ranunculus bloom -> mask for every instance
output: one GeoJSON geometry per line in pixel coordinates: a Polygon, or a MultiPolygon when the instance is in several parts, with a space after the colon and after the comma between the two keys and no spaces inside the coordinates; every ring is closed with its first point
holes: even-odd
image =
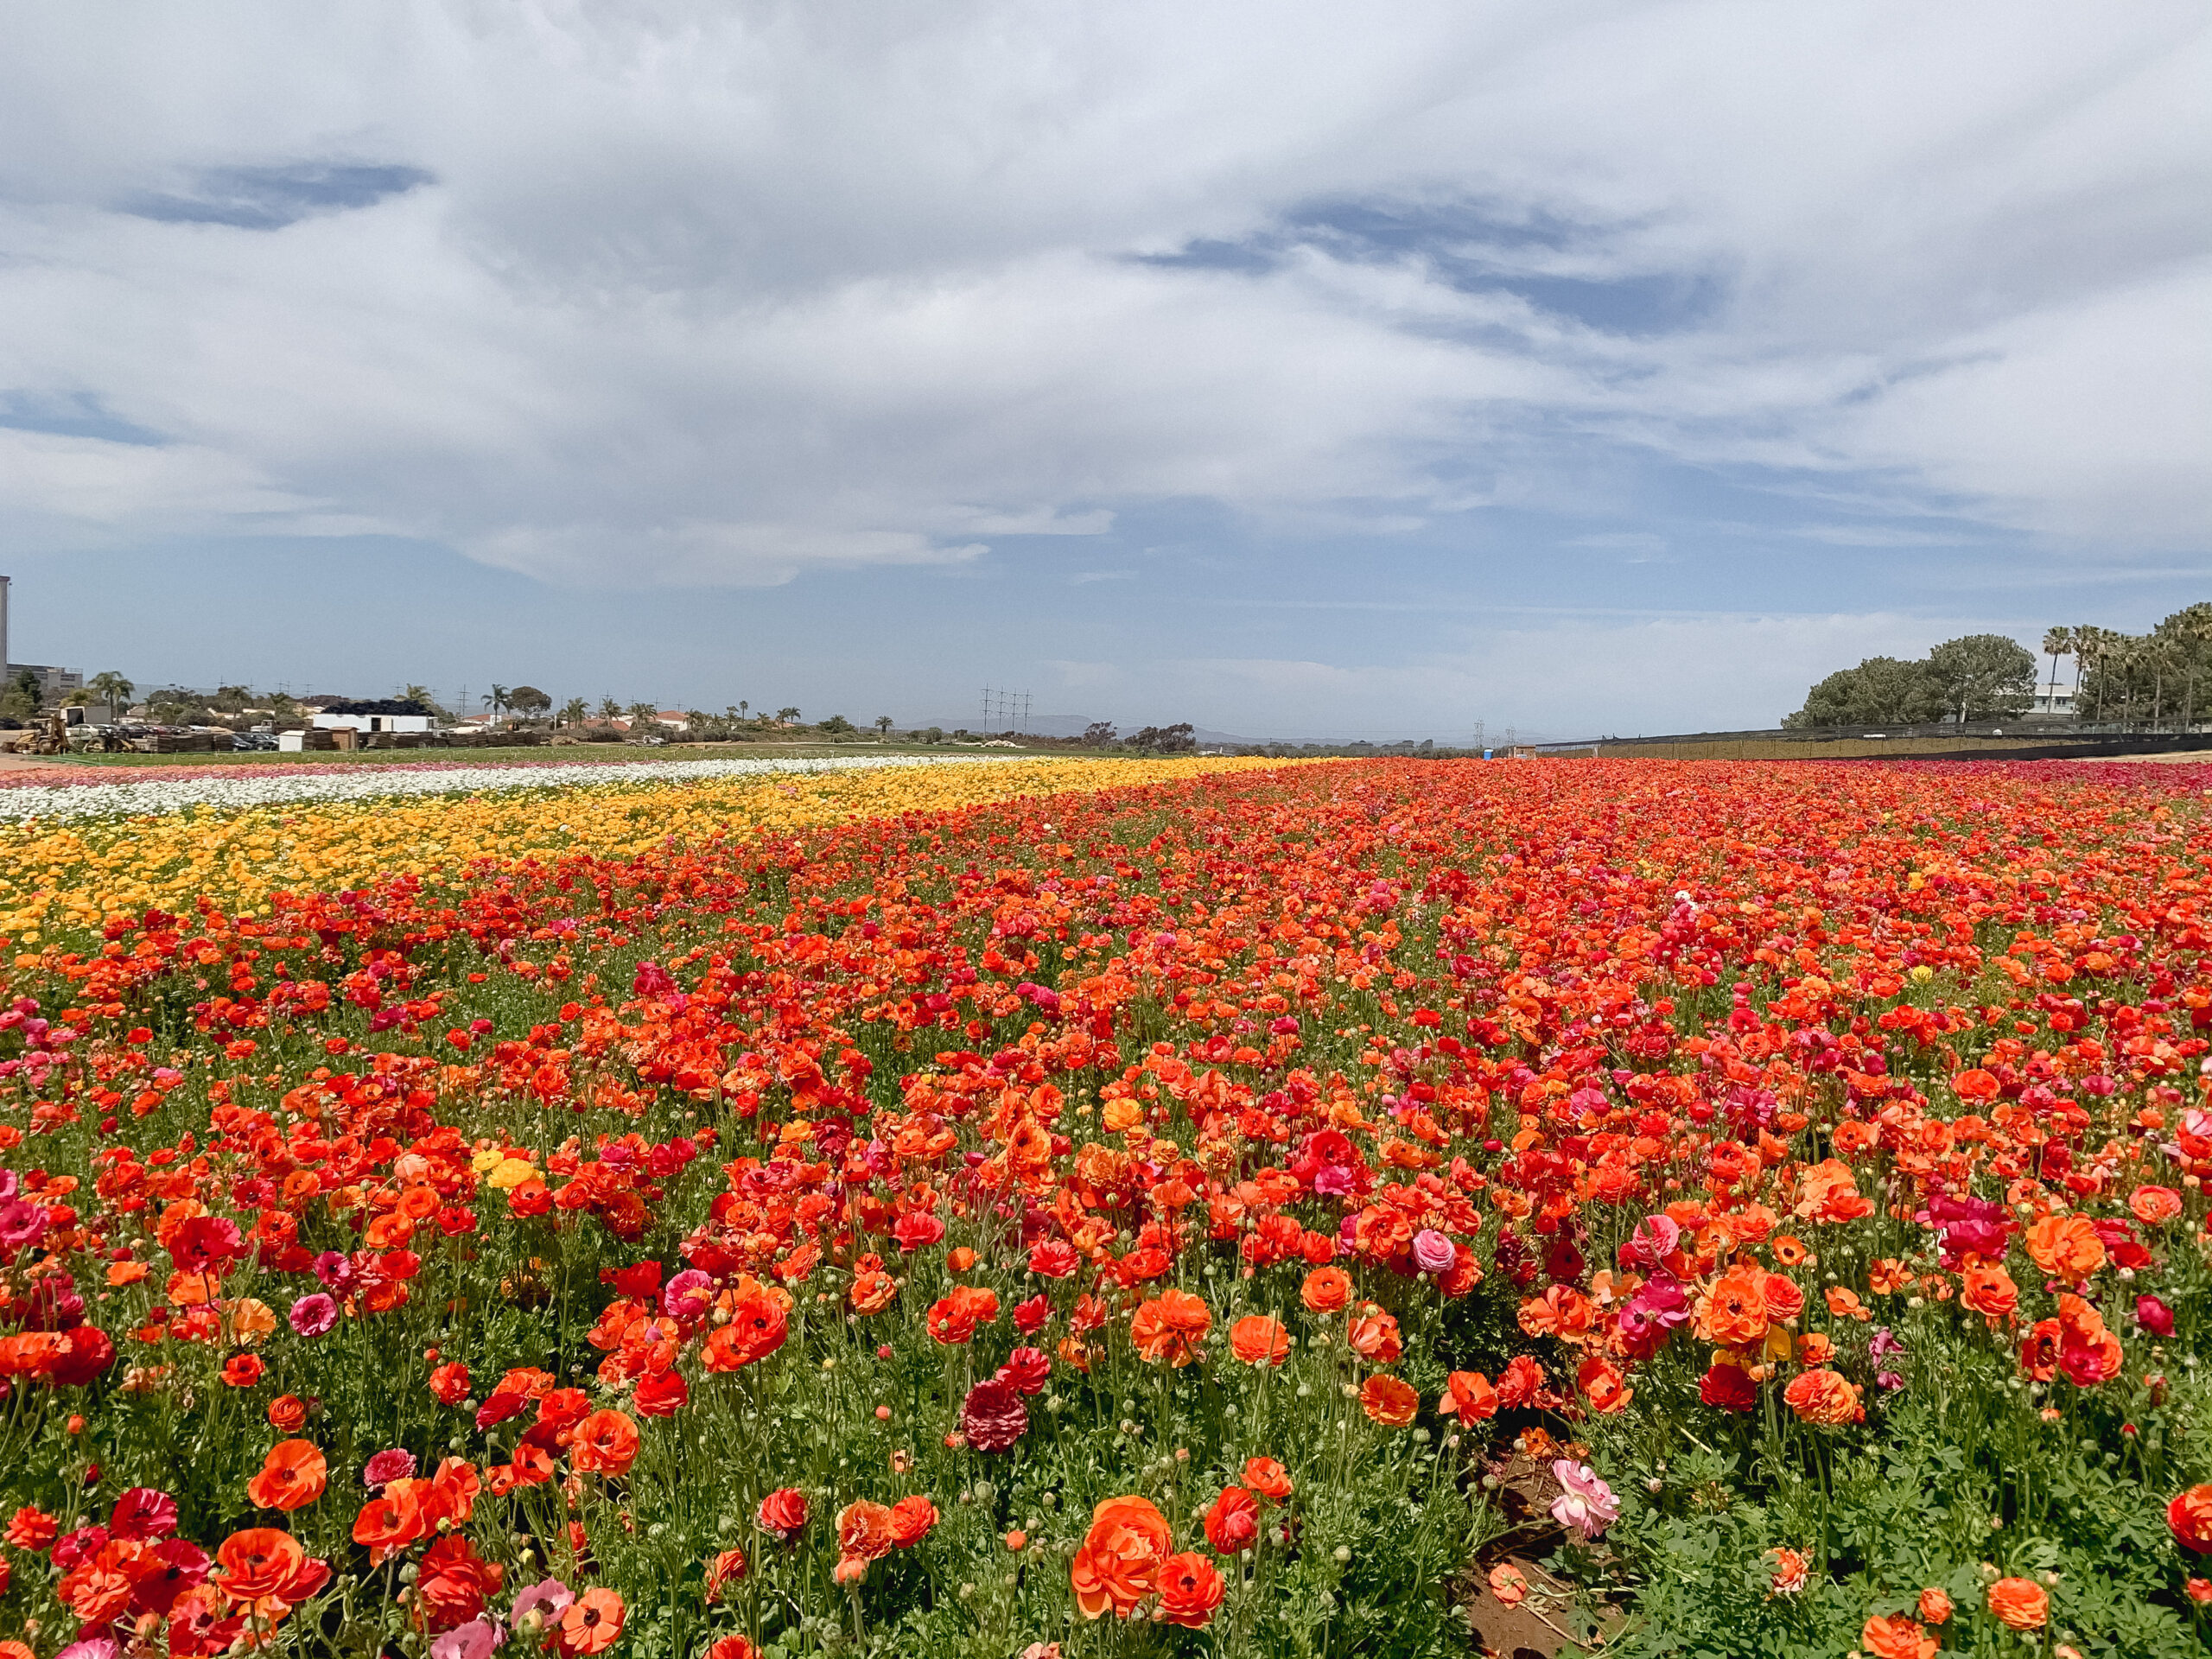
{"type": "Polygon", "coordinates": [[[834,1576],[839,1583],[856,1582],[864,1576],[868,1564],[887,1554],[894,1545],[893,1511],[888,1507],[868,1500],[859,1500],[847,1506],[836,1518],[840,1558],[834,1576]]]}
{"type": "Polygon", "coordinates": [[[963,1401],[961,1412],[961,1428],[970,1447],[993,1453],[1010,1449],[1027,1432],[1029,1419],[1020,1393],[1007,1382],[994,1377],[975,1384],[963,1401]]]}
{"type": "Polygon", "coordinates": [[[1862,1630],[1859,1645],[1874,1659],[1932,1659],[1938,1650],[1938,1644],[1909,1614],[1897,1613],[1868,1618],[1862,1630]]]}
{"type": "Polygon", "coordinates": [[[2157,1296],[2146,1294],[2139,1296],[2136,1300],[2135,1313],[2137,1323],[2145,1330],[2159,1338],[2171,1338],[2174,1332],[2175,1324],[2173,1311],[2157,1296]]]}
{"type": "Polygon", "coordinates": [[[2212,1554],[2212,1482],[2190,1487],[2170,1501],[2167,1510],[2168,1523],[2177,1545],[2196,1554],[2212,1554]]]}
{"type": "Polygon", "coordinates": [[[174,1497],[150,1488],[134,1487],[121,1494],[113,1507],[108,1525],[111,1536],[120,1539],[154,1541],[174,1535],[178,1526],[178,1507],[174,1497]]]}
{"type": "Polygon", "coordinates": [[[1420,1272],[1433,1274],[1447,1272],[1455,1263],[1457,1253],[1452,1239],[1435,1229],[1424,1229],[1414,1235],[1410,1248],[1414,1266],[1420,1272]]]}
{"type": "Polygon", "coordinates": [[[1450,1374],[1439,1404],[1440,1414],[1456,1415],[1464,1427],[1494,1416],[1499,1403],[1496,1390],[1481,1373],[1455,1370],[1450,1374]]]}
{"type": "Polygon", "coordinates": [[[480,1617],[457,1626],[435,1637],[430,1644],[430,1659],[486,1659],[505,1642],[505,1630],[496,1620],[480,1617]]]}
{"type": "Polygon", "coordinates": [[[1007,1383],[1025,1397],[1042,1392],[1050,1378],[1051,1359],[1039,1350],[1027,1346],[1014,1349],[995,1375],[997,1380],[1007,1383]]]}
{"type": "Polygon", "coordinates": [[[1128,1618],[1154,1589],[1155,1574],[1170,1548],[1173,1535],[1165,1518],[1152,1503],[1138,1496],[1125,1496],[1104,1500],[1095,1508],[1092,1522],[1071,1565],[1071,1584],[1084,1616],[1096,1619],[1109,1611],[1128,1618]]]}
{"type": "Polygon", "coordinates": [[[619,1592],[606,1587],[588,1588],[562,1615],[553,1635],[556,1649],[567,1659],[598,1653],[611,1646],[620,1637],[626,1610],[619,1592]]]}
{"type": "Polygon", "coordinates": [[[1332,1267],[1322,1267],[1308,1274],[1302,1283],[1300,1295],[1302,1304],[1311,1312],[1322,1314],[1339,1312],[1349,1304],[1352,1289],[1351,1279],[1342,1269],[1332,1267]]]}
{"type": "Polygon", "coordinates": [[[1225,1596],[1225,1582],[1220,1572],[1201,1554],[1193,1552],[1173,1554],[1160,1562],[1155,1575],[1161,1615],[1166,1622],[1195,1630],[1205,1626],[1225,1596]]]}
{"type": "Polygon", "coordinates": [[[702,1363],[708,1371],[733,1371],[760,1361],[779,1349],[786,1339],[788,1325],[785,1299],[767,1287],[753,1285],[741,1290],[731,1309],[729,1323],[715,1329],[702,1348],[702,1363]]]}
{"type": "Polygon", "coordinates": [[[2042,1586],[2025,1578],[2005,1578],[1991,1585],[1987,1592],[1987,1605],[1992,1614],[2008,1627],[2020,1631],[2043,1628],[2048,1617],[2048,1595],[2042,1586]]]}
{"type": "Polygon", "coordinates": [[[1359,1396],[1363,1412],[1378,1425],[1401,1428],[1411,1423],[1419,1408],[1419,1395],[1413,1388],[1397,1377],[1379,1374],[1370,1376],[1361,1387],[1359,1396]]]}
{"type": "Polygon", "coordinates": [[[363,1471],[363,1484],[373,1490],[394,1481],[415,1476],[417,1465],[413,1453],[403,1448],[390,1448],[373,1454],[367,1459],[363,1471]]]}
{"type": "Polygon", "coordinates": [[[247,1484],[247,1496],[257,1506],[290,1512],[314,1502],[327,1488],[327,1463],[323,1453],[309,1441],[294,1439],[279,1443],[267,1453],[262,1468],[247,1484]]]}
{"type": "Polygon", "coordinates": [[[787,1541],[805,1528],[809,1516],[807,1502],[804,1494],[795,1489],[785,1488],[773,1491],[762,1499],[758,1508],[757,1521],[763,1529],[775,1533],[787,1541]]]}
{"type": "Polygon", "coordinates": [[[1233,1485],[1224,1488],[1205,1515],[1204,1527],[1210,1547],[1221,1554],[1236,1554],[1258,1541],[1258,1504],[1252,1493],[1242,1487],[1233,1485]]]}
{"type": "Polygon", "coordinates": [[[1253,1314],[1239,1319],[1230,1330],[1231,1351],[1238,1361],[1253,1365],[1265,1364],[1279,1367],[1286,1362],[1289,1351],[1288,1333],[1280,1321],[1268,1315],[1253,1314]]]}
{"type": "Polygon", "coordinates": [[[1567,1459],[1553,1462],[1552,1471],[1564,1491],[1550,1507],[1551,1516],[1562,1528],[1579,1532],[1586,1541],[1594,1540],[1618,1518],[1618,1503],[1611,1487],[1586,1465],[1578,1465],[1567,1459]]]}
{"type": "Polygon", "coordinates": [[[301,1297],[294,1302],[288,1314],[288,1322],[296,1333],[304,1338],[315,1338],[325,1334],[335,1325],[340,1313],[334,1299],[325,1292],[317,1292],[301,1297]]]}
{"type": "Polygon", "coordinates": [[[2181,1194],[2174,1189],[2158,1185],[2145,1185],[2135,1189],[2129,1200],[2131,1210],[2137,1217],[2146,1224],[2158,1225],[2171,1220],[2181,1214],[2183,1207],[2181,1194]]]}
{"type": "Polygon", "coordinates": [[[1838,1426],[1864,1420],[1857,1388],[1839,1374],[1822,1368],[1800,1373],[1783,1390],[1784,1402],[1802,1421],[1824,1426],[1838,1426]]]}
{"type": "Polygon", "coordinates": [[[1738,1414],[1752,1411],[1758,1401],[1757,1385],[1743,1367],[1716,1360],[1709,1368],[1700,1381],[1700,1399],[1707,1407],[1738,1414]]]}
{"type": "Polygon", "coordinates": [[[1131,1338],[1139,1357],[1151,1363],[1165,1360],[1179,1369],[1198,1357],[1198,1345],[1211,1325],[1211,1313],[1204,1300],[1194,1294],[1171,1288],[1140,1305],[1132,1319],[1131,1338]]]}
{"type": "Polygon", "coordinates": [[[2106,1263],[2107,1250],[2093,1224],[2085,1217],[2071,1215],[2046,1217],[2028,1228],[2022,1240],[2029,1255],[2043,1273],[2077,1286],[2106,1263]]]}
{"type": "Polygon", "coordinates": [[[1953,1611],[1953,1603],[1946,1592],[1940,1588],[1932,1586],[1923,1590],[1918,1599],[1917,1610],[1921,1619],[1927,1624],[1939,1626],[1948,1622],[1953,1611]]]}
{"type": "Polygon", "coordinates": [[[575,1427],[570,1446],[570,1464],[578,1472],[617,1477],[627,1473],[640,1450],[640,1436],[636,1423],[623,1412],[605,1408],[584,1417],[575,1427]]]}
{"type": "Polygon", "coordinates": [[[901,1499],[891,1508],[890,1521],[893,1544],[895,1548],[908,1548],[921,1541],[935,1526],[940,1516],[933,1503],[925,1495],[912,1495],[901,1499]]]}
{"type": "Polygon", "coordinates": [[[1578,1387],[1590,1399],[1592,1408],[1600,1414],[1611,1414],[1624,1409],[1634,1395],[1618,1368],[1601,1355],[1592,1355],[1583,1361],[1577,1372],[1578,1387]]]}
{"type": "Polygon", "coordinates": [[[1292,1495],[1294,1487],[1288,1472],[1280,1462],[1269,1458],[1255,1457],[1248,1460],[1243,1472],[1244,1484],[1255,1492],[1278,1502],[1287,1501],[1292,1495]]]}

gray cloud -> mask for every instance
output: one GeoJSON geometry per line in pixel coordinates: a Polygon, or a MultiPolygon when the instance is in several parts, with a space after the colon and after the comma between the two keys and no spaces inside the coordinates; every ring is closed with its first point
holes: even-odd
{"type": "Polygon", "coordinates": [[[2212,291],[2206,18],[2190,4],[1756,7],[1387,0],[1360,16],[1278,4],[1058,6],[962,0],[913,19],[849,3],[449,4],[407,8],[214,3],[171,14],[17,7],[0,90],[0,380],[30,416],[0,422],[0,526],[49,538],[373,527],[559,579],[759,582],[855,563],[965,563],[995,537],[1094,533],[1147,503],[1205,501],[1269,533],[1403,532],[1501,503],[1571,515],[1585,508],[1592,454],[1751,475],[1808,499],[1877,479],[1893,505],[2115,550],[2203,547],[2212,518],[2204,310],[2212,291]]]}

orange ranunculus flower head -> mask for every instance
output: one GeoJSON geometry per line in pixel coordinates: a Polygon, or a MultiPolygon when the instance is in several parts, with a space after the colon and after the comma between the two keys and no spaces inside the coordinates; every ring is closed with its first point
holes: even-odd
{"type": "Polygon", "coordinates": [[[2106,1263],[2106,1248],[2092,1224],[2085,1217],[2073,1215],[2045,1217],[2027,1229],[2023,1242],[2030,1256],[2045,1274],[2077,1286],[2106,1263]]]}
{"type": "Polygon", "coordinates": [[[1992,1322],[2005,1320],[2015,1312],[2018,1303],[2018,1289],[2009,1274],[2002,1267],[1968,1267],[1962,1274],[1961,1305],[1992,1322]]]}
{"type": "Polygon", "coordinates": [[[1802,1421],[1820,1425],[1835,1426],[1863,1421],[1864,1415],[1857,1388],[1838,1373],[1822,1368],[1800,1373],[1784,1389],[1783,1400],[1802,1421]]]}
{"type": "Polygon", "coordinates": [[[417,1478],[389,1482],[379,1497],[371,1499],[358,1514],[351,1534],[354,1541],[369,1548],[371,1564],[375,1567],[422,1537],[426,1529],[421,1497],[430,1483],[417,1478]]]}
{"type": "Polygon", "coordinates": [[[2171,1500],[2166,1511],[2170,1528],[2179,1547],[2196,1554],[2212,1554],[2212,1482],[2188,1488],[2171,1500]]]}
{"type": "Polygon", "coordinates": [[[1092,1522],[1071,1563],[1071,1581],[1078,1605],[1086,1618],[1096,1619],[1109,1611],[1127,1618],[1155,1588],[1155,1574],[1170,1548],[1173,1535],[1164,1516],[1147,1499],[1132,1495],[1107,1499],[1095,1508],[1092,1522]]]}
{"type": "Polygon", "coordinates": [[[2145,1224],[2157,1225],[2171,1221],[2182,1213],[2183,1205],[2181,1195],[2176,1189],[2161,1185],[2146,1184],[2137,1188],[2129,1198],[2131,1211],[2145,1224]]]}
{"type": "Polygon", "coordinates": [[[259,1603],[278,1599],[306,1564],[305,1551],[289,1533],[276,1529],[251,1529],[232,1534],[219,1548],[213,1576],[228,1596],[239,1602],[259,1603]]]}
{"type": "Polygon", "coordinates": [[[1755,1268],[1739,1267],[1721,1276],[1708,1291],[1700,1310],[1700,1335],[1707,1341],[1729,1348],[1752,1348],[1763,1342],[1771,1321],[1764,1284],[1766,1275],[1755,1268]]]}
{"type": "Polygon", "coordinates": [[[1993,1616],[2010,1628],[2019,1630],[2041,1629],[2047,1621],[2049,1597],[2044,1588],[2030,1579],[2007,1578],[1992,1584],[1987,1590],[1987,1606],[1993,1616]]]}
{"type": "Polygon", "coordinates": [[[1487,1378],[1480,1373],[1467,1371],[1452,1371],[1438,1406],[1440,1414],[1456,1414],[1464,1427],[1493,1416],[1498,1408],[1498,1396],[1487,1378]]]}
{"type": "Polygon", "coordinates": [[[1205,1301],[1196,1295],[1172,1288],[1141,1304],[1132,1319],[1131,1337],[1140,1357],[1152,1363],[1166,1360],[1179,1369],[1198,1357],[1198,1344],[1211,1325],[1211,1313],[1205,1301]]]}
{"type": "Polygon", "coordinates": [[[1360,1401],[1363,1412],[1374,1421],[1384,1427],[1402,1427],[1411,1424],[1419,1408],[1419,1395],[1413,1388],[1398,1378],[1383,1373],[1370,1376],[1360,1389],[1360,1401]]]}
{"type": "Polygon", "coordinates": [[[1288,1333],[1280,1321],[1269,1316],[1255,1314],[1239,1319],[1230,1329],[1230,1346],[1236,1359],[1248,1364],[1280,1367],[1287,1360],[1289,1351],[1288,1333]]]}
{"type": "Polygon", "coordinates": [[[1859,1646],[1874,1659],[1932,1659],[1938,1650],[1938,1643],[1909,1614],[1897,1613],[1867,1618],[1861,1633],[1859,1646]]]}
{"type": "Polygon", "coordinates": [[[1348,1305],[1352,1293],[1352,1284],[1349,1275],[1341,1269],[1332,1266],[1317,1268],[1307,1274],[1301,1286],[1300,1300],[1307,1310],[1319,1315],[1339,1312],[1348,1305]]]}
{"type": "Polygon", "coordinates": [[[1947,1622],[1952,1614],[1954,1605],[1946,1592],[1940,1588],[1932,1586],[1923,1590],[1918,1599],[1917,1609],[1920,1618],[1928,1624],[1940,1626],[1947,1622]]]}
{"type": "Polygon", "coordinates": [[[1592,1408],[1601,1415],[1611,1414],[1624,1409],[1635,1394],[1618,1366],[1602,1356],[1593,1355],[1584,1360],[1578,1370],[1577,1385],[1591,1402],[1592,1408]]]}
{"type": "Polygon", "coordinates": [[[578,1472],[618,1477],[628,1472],[640,1449],[640,1433],[635,1422],[623,1412],[604,1408],[588,1415],[575,1427],[570,1446],[571,1466],[578,1472]]]}
{"type": "Polygon", "coordinates": [[[1282,1465],[1273,1459],[1255,1457],[1248,1460],[1244,1471],[1244,1484],[1252,1491],[1278,1502],[1287,1501],[1294,1489],[1291,1478],[1282,1465]]]}
{"type": "Polygon", "coordinates": [[[1225,1582],[1220,1572],[1204,1556],[1192,1551],[1170,1556],[1160,1563],[1156,1573],[1161,1617],[1167,1622],[1193,1630],[1205,1627],[1225,1596],[1225,1582]]]}
{"type": "Polygon", "coordinates": [[[563,1612],[551,1636],[556,1651],[567,1659],[601,1653],[620,1639],[626,1618],[626,1605],[618,1592],[600,1586],[584,1591],[563,1612]]]}
{"type": "Polygon", "coordinates": [[[833,1575],[840,1584],[855,1582],[864,1577],[868,1564],[885,1554],[894,1546],[894,1516],[890,1507],[861,1499],[847,1506],[836,1518],[841,1558],[833,1575]]]}
{"type": "Polygon", "coordinates": [[[262,1468],[247,1484],[248,1497],[258,1507],[293,1511],[315,1501],[327,1488],[327,1464],[323,1453],[309,1441],[296,1439],[282,1441],[267,1453],[262,1468]]]}

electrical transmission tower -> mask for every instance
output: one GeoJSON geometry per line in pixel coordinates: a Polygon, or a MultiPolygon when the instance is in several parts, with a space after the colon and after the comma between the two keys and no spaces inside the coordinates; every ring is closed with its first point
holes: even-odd
{"type": "Polygon", "coordinates": [[[982,721],[985,730],[1026,729],[1030,715],[1031,694],[1028,690],[1016,691],[1002,688],[995,690],[987,686],[982,691],[982,721]]]}

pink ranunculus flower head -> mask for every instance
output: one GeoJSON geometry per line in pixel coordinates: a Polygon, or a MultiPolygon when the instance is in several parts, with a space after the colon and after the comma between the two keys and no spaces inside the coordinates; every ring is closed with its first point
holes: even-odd
{"type": "Polygon", "coordinates": [[[393,1481],[414,1477],[417,1465],[414,1454],[403,1448],[390,1448],[375,1453],[368,1459],[363,1471],[364,1485],[372,1489],[379,1489],[393,1481]]]}
{"type": "Polygon", "coordinates": [[[289,1323],[296,1334],[303,1338],[315,1338],[327,1333],[337,1322],[339,1312],[336,1301],[327,1293],[317,1292],[301,1297],[293,1303],[288,1316],[289,1323]]]}
{"type": "Polygon", "coordinates": [[[2175,1321],[2173,1311],[2158,1297],[2151,1294],[2138,1296],[2135,1310],[2136,1322],[2152,1335],[2169,1338],[2174,1333],[2175,1321]]]}
{"type": "Polygon", "coordinates": [[[662,1290],[661,1310],[670,1318],[688,1321],[703,1319],[712,1312],[716,1287],[712,1277],[695,1268],[676,1274],[662,1290]]]}
{"type": "Polygon", "coordinates": [[[511,1624],[520,1632],[535,1633],[524,1622],[536,1618],[536,1629],[546,1629],[556,1624],[575,1600],[575,1593],[561,1580],[548,1578],[519,1591],[509,1616],[511,1624]]]}
{"type": "Polygon", "coordinates": [[[1618,1502],[1610,1486],[1586,1465],[1579,1465],[1565,1459],[1553,1463],[1551,1470],[1563,1489],[1561,1496],[1554,1501],[1550,1510],[1553,1519],[1564,1528],[1578,1532],[1586,1541],[1594,1540],[1618,1518],[1618,1502]]]}
{"type": "Polygon", "coordinates": [[[495,1620],[488,1617],[479,1617],[435,1638],[430,1644],[430,1659],[486,1659],[505,1641],[505,1630],[495,1620]]]}
{"type": "Polygon", "coordinates": [[[1440,1274],[1448,1271],[1456,1262],[1456,1249],[1448,1236],[1435,1229],[1423,1229],[1414,1236],[1411,1246],[1413,1259],[1418,1270],[1426,1274],[1440,1274]]]}

